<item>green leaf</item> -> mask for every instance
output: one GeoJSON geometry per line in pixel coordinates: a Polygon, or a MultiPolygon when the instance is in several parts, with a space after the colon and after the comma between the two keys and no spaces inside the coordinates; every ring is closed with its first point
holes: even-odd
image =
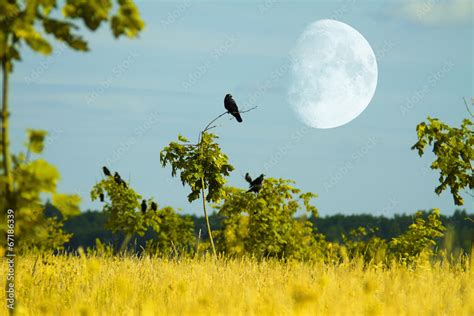
{"type": "Polygon", "coordinates": [[[41,130],[27,129],[28,141],[26,145],[26,146],[32,153],[39,154],[43,151],[44,147],[44,141],[47,134],[47,132],[43,130],[41,130]]]}
{"type": "Polygon", "coordinates": [[[472,122],[468,119],[464,119],[460,128],[454,128],[447,125],[436,119],[428,117],[428,123],[422,122],[417,127],[418,142],[412,146],[412,150],[417,149],[420,156],[424,154],[424,148],[428,145],[432,145],[436,158],[431,164],[431,169],[436,169],[440,171],[439,181],[440,185],[435,188],[435,193],[439,195],[449,186],[455,205],[463,205],[464,201],[460,194],[461,191],[467,188],[472,188],[474,182],[473,177],[472,161],[474,160],[474,152],[473,148],[474,140],[474,134],[472,131],[472,122]]]}
{"type": "Polygon", "coordinates": [[[180,134],[178,136],[178,140],[182,142],[187,143],[188,141],[189,140],[180,134]]]}
{"type": "Polygon", "coordinates": [[[43,26],[46,33],[54,35],[55,38],[67,44],[72,48],[76,50],[84,51],[88,51],[87,41],[84,41],[80,36],[72,34],[72,29],[78,29],[75,25],[69,22],[60,21],[55,19],[47,18],[43,18],[43,26]]]}
{"type": "Polygon", "coordinates": [[[67,218],[72,216],[77,215],[81,212],[79,207],[81,200],[80,196],[75,194],[53,194],[53,205],[58,208],[61,212],[63,216],[67,218]]]}

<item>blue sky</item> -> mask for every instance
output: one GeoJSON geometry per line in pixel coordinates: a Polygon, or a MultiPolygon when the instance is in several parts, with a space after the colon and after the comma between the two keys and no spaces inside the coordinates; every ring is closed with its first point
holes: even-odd
{"type": "MultiPolygon", "coordinates": [[[[243,125],[224,119],[216,130],[221,145],[236,169],[229,178],[230,185],[245,187],[244,172],[293,179],[302,190],[311,191],[320,195],[314,202],[322,214],[362,212],[387,215],[437,207],[445,214],[452,213],[455,208],[448,191],[439,197],[433,192],[439,174],[429,169],[431,154],[420,159],[410,148],[416,140],[415,126],[429,115],[457,126],[467,114],[462,101],[463,96],[471,98],[473,89],[473,8],[470,0],[436,1],[322,1],[287,3],[268,0],[259,2],[234,2],[230,3],[137,1],[147,27],[137,40],[113,39],[107,26],[95,33],[86,33],[92,51],[83,55],[57,45],[53,57],[42,57],[25,50],[22,62],[16,65],[11,84],[12,130],[12,146],[16,152],[24,141],[26,127],[47,129],[51,135],[44,157],[57,166],[62,173],[59,191],[82,194],[82,210],[97,209],[101,206],[90,201],[89,190],[101,176],[100,167],[107,163],[113,171],[118,170],[141,195],[155,198],[161,206],[170,205],[189,213],[201,214],[200,203],[187,203],[188,190],[159,163],[159,151],[180,133],[193,140],[209,120],[222,112],[224,94],[231,93],[242,108],[258,105],[258,109],[245,114],[243,125]],[[375,51],[379,73],[377,90],[367,109],[353,121],[339,128],[324,130],[307,128],[299,121],[288,103],[287,93],[289,85],[287,56],[306,26],[316,20],[329,18],[347,23],[363,34],[375,51]]],[[[466,208],[472,211],[473,201],[465,194],[466,208]]]]}

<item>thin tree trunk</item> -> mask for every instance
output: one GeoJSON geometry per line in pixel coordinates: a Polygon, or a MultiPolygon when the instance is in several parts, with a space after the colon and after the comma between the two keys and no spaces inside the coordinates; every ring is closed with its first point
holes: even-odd
{"type": "Polygon", "coordinates": [[[124,238],[120,247],[120,253],[123,253],[127,248],[128,244],[133,236],[131,235],[133,234],[127,233],[124,238]]]}
{"type": "Polygon", "coordinates": [[[214,257],[217,257],[213,239],[208,215],[206,206],[206,202],[205,187],[204,180],[201,176],[201,183],[203,207],[206,223],[209,236],[212,249],[214,257]]]}
{"type": "Polygon", "coordinates": [[[2,72],[3,76],[2,81],[2,107],[1,118],[2,116],[1,125],[1,140],[2,154],[3,174],[6,179],[5,188],[7,206],[5,207],[9,208],[13,207],[11,204],[12,187],[11,164],[11,160],[9,148],[9,123],[8,100],[9,76],[9,61],[5,55],[2,59],[2,72]]]}
{"type": "MultiPolygon", "coordinates": [[[[4,210],[5,214],[7,210],[14,207],[11,202],[12,200],[12,180],[10,167],[11,165],[11,159],[9,149],[9,135],[8,131],[9,125],[8,99],[9,77],[9,63],[8,58],[6,55],[8,43],[8,35],[5,33],[5,42],[0,44],[4,45],[3,50],[5,55],[3,56],[1,61],[2,71],[2,101],[1,124],[1,139],[3,174],[5,177],[5,199],[6,201],[4,210]]],[[[9,310],[9,315],[15,315],[15,308],[9,310]]]]}
{"type": "MultiPolygon", "coordinates": [[[[201,179],[201,188],[203,203],[203,208],[208,232],[212,248],[213,254],[216,258],[217,256],[212,235],[211,227],[210,226],[209,219],[206,207],[206,202],[205,187],[204,176],[202,176],[201,179]]],[[[219,115],[206,125],[206,127],[200,132],[197,145],[199,146],[202,156],[203,150],[202,144],[204,133],[217,126],[211,126],[212,124],[220,118],[230,112],[227,111],[219,115]]],[[[256,108],[256,106],[246,111],[240,111],[240,113],[244,113],[252,110],[256,108]]]]}
{"type": "Polygon", "coordinates": [[[470,262],[471,270],[474,271],[474,232],[472,233],[471,242],[471,247],[470,258],[470,262]]]}
{"type": "MultiPolygon", "coordinates": [[[[207,229],[214,257],[217,257],[213,239],[212,235],[212,231],[210,225],[209,219],[206,206],[206,202],[205,185],[204,176],[205,175],[201,176],[201,191],[202,195],[203,209],[205,217],[207,229]]],[[[204,134],[207,129],[210,125],[211,124],[220,117],[226,113],[224,113],[220,115],[210,123],[208,125],[200,134],[198,142],[198,145],[202,156],[204,149],[202,145],[204,134]]]]}

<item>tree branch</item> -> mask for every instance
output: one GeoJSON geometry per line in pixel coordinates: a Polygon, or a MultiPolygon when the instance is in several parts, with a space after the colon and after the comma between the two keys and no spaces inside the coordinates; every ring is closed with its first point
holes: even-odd
{"type": "MultiPolygon", "coordinates": [[[[208,123],[206,126],[200,133],[198,141],[198,146],[200,142],[202,135],[203,134],[209,130],[213,128],[217,127],[217,125],[211,126],[212,124],[220,118],[227,114],[230,114],[230,112],[228,111],[222,113],[208,123]]],[[[238,112],[241,114],[249,112],[257,108],[259,106],[255,106],[251,108],[246,110],[240,111],[238,112]]]]}
{"type": "Polygon", "coordinates": [[[464,103],[466,107],[467,110],[471,116],[472,117],[474,117],[474,115],[471,111],[468,106],[468,104],[465,98],[466,97],[463,97],[464,103]]]}

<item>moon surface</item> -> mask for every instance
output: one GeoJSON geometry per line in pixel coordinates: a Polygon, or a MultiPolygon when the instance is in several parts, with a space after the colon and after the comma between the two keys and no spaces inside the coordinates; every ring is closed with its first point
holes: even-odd
{"type": "Polygon", "coordinates": [[[375,55],[369,43],[359,32],[347,24],[333,20],[319,20],[309,25],[302,34],[291,54],[291,81],[288,93],[289,101],[301,121],[310,127],[325,129],[341,126],[351,121],[363,112],[370,102],[376,90],[378,74],[378,70],[375,55]]]}

